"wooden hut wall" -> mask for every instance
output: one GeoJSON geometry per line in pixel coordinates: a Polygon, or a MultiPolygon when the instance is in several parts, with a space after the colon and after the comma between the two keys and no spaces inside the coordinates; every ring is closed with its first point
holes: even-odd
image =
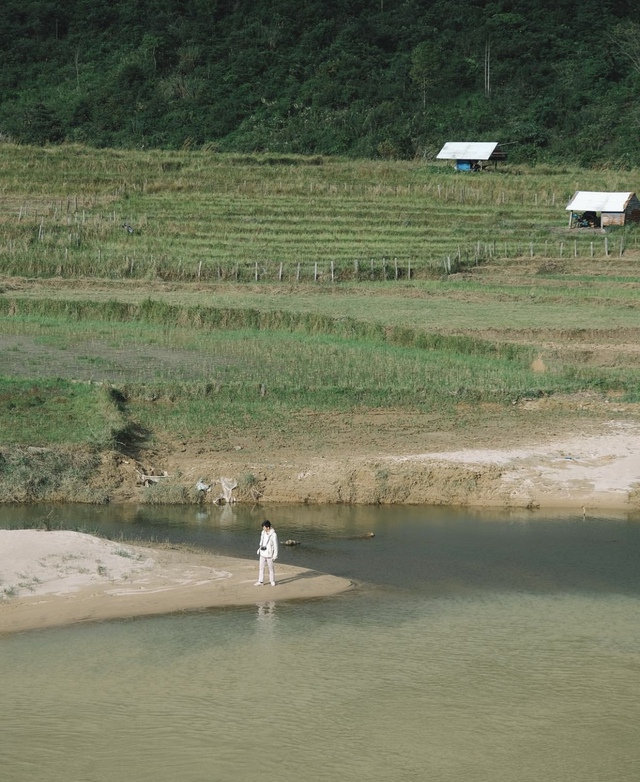
{"type": "Polygon", "coordinates": [[[626,209],[627,218],[626,222],[636,223],[640,223],[640,201],[635,194],[631,198],[626,209]]]}
{"type": "Polygon", "coordinates": [[[633,195],[627,204],[624,212],[602,212],[601,219],[601,223],[602,227],[609,226],[622,226],[629,223],[636,223],[640,222],[640,202],[635,194],[633,195]]]}
{"type": "Polygon", "coordinates": [[[625,224],[625,212],[601,212],[601,227],[612,226],[621,226],[625,224]]]}

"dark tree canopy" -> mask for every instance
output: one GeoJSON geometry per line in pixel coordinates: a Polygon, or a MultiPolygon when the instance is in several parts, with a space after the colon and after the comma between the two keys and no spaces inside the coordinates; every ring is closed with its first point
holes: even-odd
{"type": "Polygon", "coordinates": [[[640,3],[621,0],[554,1],[538,0],[332,0],[301,2],[278,0],[5,0],[0,40],[0,136],[30,143],[55,143],[66,140],[101,146],[153,146],[173,148],[204,145],[223,150],[408,157],[433,153],[447,140],[496,140],[509,144],[514,159],[569,159],[587,164],[606,160],[622,164],[640,164],[640,146],[636,141],[640,114],[640,3]]]}

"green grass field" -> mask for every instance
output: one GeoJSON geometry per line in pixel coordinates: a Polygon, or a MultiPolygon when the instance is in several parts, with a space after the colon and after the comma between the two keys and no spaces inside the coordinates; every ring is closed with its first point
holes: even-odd
{"type": "Polygon", "coordinates": [[[637,249],[638,232],[624,229],[607,237],[590,232],[568,232],[565,205],[575,189],[633,189],[635,171],[503,170],[461,175],[448,166],[422,162],[358,162],[317,158],[217,155],[204,152],[115,152],[63,146],[37,150],[5,144],[0,147],[3,213],[0,222],[0,273],[20,276],[214,282],[218,281],[323,282],[432,279],[491,260],[524,257],[606,259],[637,249]]]}
{"type": "Polygon", "coordinates": [[[640,256],[637,227],[598,232],[568,230],[565,205],[575,189],[634,190],[638,171],[503,168],[467,176],[431,162],[361,162],[313,158],[215,155],[203,152],[115,151],[67,147],[37,149],[0,144],[0,446],[85,446],[90,449],[131,448],[159,437],[185,441],[193,432],[224,449],[228,430],[259,429],[265,444],[285,439],[310,448],[334,414],[389,410],[437,417],[445,427],[481,426],[489,405],[497,419],[513,414],[520,400],[591,394],[635,406],[640,387],[636,348],[640,334],[640,256]],[[303,420],[310,410],[323,416],[315,435],[303,420]]]}

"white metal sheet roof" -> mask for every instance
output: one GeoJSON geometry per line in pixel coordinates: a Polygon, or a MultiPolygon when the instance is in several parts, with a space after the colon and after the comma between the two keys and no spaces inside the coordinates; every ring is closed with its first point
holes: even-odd
{"type": "Polygon", "coordinates": [[[436,159],[471,160],[489,160],[495,149],[498,145],[498,142],[447,142],[438,154],[436,159]]]}
{"type": "Polygon", "coordinates": [[[567,206],[565,210],[580,211],[609,212],[624,212],[627,204],[634,193],[632,192],[605,192],[577,191],[567,206]]]}

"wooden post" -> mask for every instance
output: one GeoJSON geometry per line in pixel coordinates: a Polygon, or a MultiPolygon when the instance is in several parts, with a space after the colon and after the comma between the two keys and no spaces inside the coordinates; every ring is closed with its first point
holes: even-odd
{"type": "Polygon", "coordinates": [[[574,257],[578,257],[577,240],[574,240],[574,257]]]}
{"type": "Polygon", "coordinates": [[[395,277],[395,280],[399,279],[398,278],[398,267],[397,258],[394,258],[395,277]]]}
{"type": "Polygon", "coordinates": [[[409,258],[408,265],[408,278],[410,281],[411,277],[411,261],[409,258]]]}
{"type": "Polygon", "coordinates": [[[604,242],[605,252],[605,256],[608,257],[609,255],[608,241],[608,237],[605,236],[604,242]]]}
{"type": "Polygon", "coordinates": [[[283,278],[283,264],[281,261],[279,268],[279,281],[281,282],[283,278]]]}
{"type": "Polygon", "coordinates": [[[299,261],[297,265],[296,277],[296,281],[299,282],[300,278],[301,269],[301,265],[299,261]]]}
{"type": "Polygon", "coordinates": [[[256,260],[255,265],[255,281],[257,282],[259,278],[258,267],[258,263],[256,260]]]}
{"type": "Polygon", "coordinates": [[[335,280],[334,271],[334,262],[332,259],[330,263],[331,275],[331,280],[332,284],[335,280]]]}
{"type": "Polygon", "coordinates": [[[619,255],[621,258],[623,254],[624,244],[623,237],[621,237],[620,240],[620,246],[619,255]]]}
{"type": "Polygon", "coordinates": [[[594,256],[594,245],[593,241],[591,241],[590,246],[590,253],[592,259],[594,256]]]}
{"type": "Polygon", "coordinates": [[[317,281],[318,273],[318,265],[316,261],[314,264],[314,281],[317,281]]]}
{"type": "Polygon", "coordinates": [[[197,276],[198,281],[200,281],[201,277],[202,264],[202,260],[200,260],[198,265],[197,276]]]}
{"type": "Polygon", "coordinates": [[[564,244],[562,241],[560,244],[560,255],[561,259],[563,256],[564,244]]]}

